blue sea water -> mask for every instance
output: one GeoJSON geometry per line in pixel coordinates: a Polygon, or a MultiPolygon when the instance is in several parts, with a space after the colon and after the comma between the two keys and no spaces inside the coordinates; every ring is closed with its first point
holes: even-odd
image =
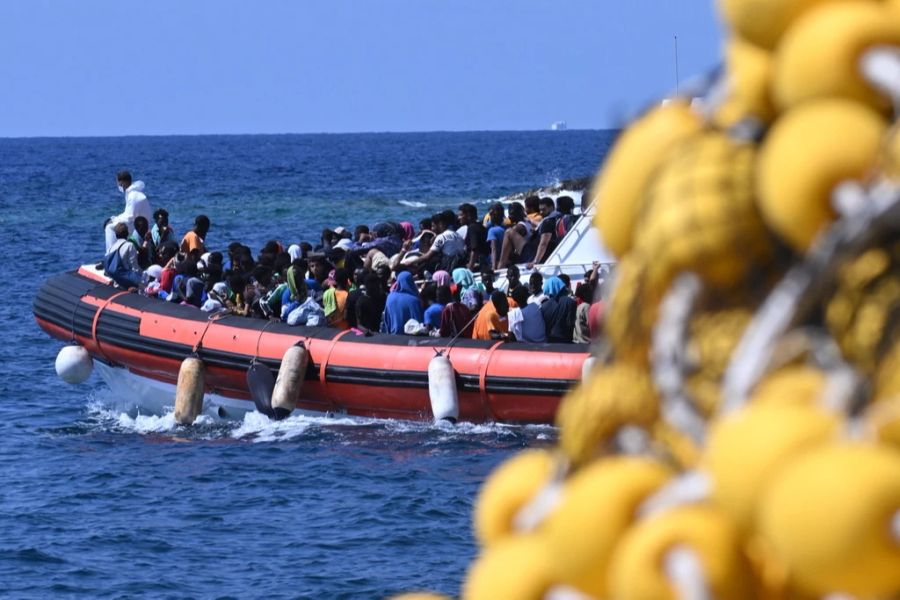
{"type": "Polygon", "coordinates": [[[595,172],[614,136],[608,131],[390,134],[0,139],[0,241],[4,250],[0,400],[0,595],[18,598],[73,597],[108,598],[384,598],[400,591],[427,589],[457,596],[467,568],[477,551],[470,524],[477,489],[491,469],[521,448],[553,444],[554,428],[464,424],[455,427],[391,421],[351,421],[297,416],[275,424],[256,413],[237,423],[176,426],[172,416],[126,415],[111,409],[111,394],[96,376],[78,387],[57,379],[52,365],[61,344],[41,332],[31,316],[31,300],[39,284],[51,275],[100,258],[103,249],[102,222],[122,209],[122,198],[115,188],[115,172],[126,167],[145,183],[153,207],[167,207],[177,232],[184,233],[199,212],[211,216],[210,246],[220,249],[237,239],[257,250],[268,239],[315,241],[323,227],[405,218],[412,221],[465,201],[485,204],[504,195],[595,172]]]}

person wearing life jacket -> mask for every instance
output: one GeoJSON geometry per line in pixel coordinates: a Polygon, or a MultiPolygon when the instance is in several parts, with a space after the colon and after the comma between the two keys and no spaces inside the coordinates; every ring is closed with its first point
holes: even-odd
{"type": "Polygon", "coordinates": [[[133,228],[133,224],[135,216],[144,216],[149,222],[152,217],[152,211],[148,199],[144,192],[145,186],[143,181],[132,181],[132,174],[127,171],[120,171],[117,175],[117,183],[119,191],[123,193],[125,198],[125,206],[123,212],[108,219],[104,229],[106,249],[107,254],[117,239],[114,229],[115,225],[122,223],[126,224],[129,230],[133,228]]]}

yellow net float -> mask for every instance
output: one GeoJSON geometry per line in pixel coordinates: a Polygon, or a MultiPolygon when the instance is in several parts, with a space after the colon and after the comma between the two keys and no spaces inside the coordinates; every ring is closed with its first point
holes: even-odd
{"type": "Polygon", "coordinates": [[[607,156],[596,183],[590,193],[596,209],[594,224],[598,229],[607,248],[621,259],[631,247],[633,234],[646,186],[653,174],[663,163],[678,143],[701,129],[702,121],[685,100],[677,99],[651,110],[622,133],[607,156]]]}
{"type": "Polygon", "coordinates": [[[877,89],[863,75],[861,60],[865,52],[877,46],[900,46],[900,21],[883,3],[872,1],[865,2],[844,0],[825,4],[809,11],[787,31],[775,54],[773,88],[773,94],[779,110],[787,110],[811,99],[836,97],[848,99],[863,103],[878,111],[886,113],[891,109],[890,99],[877,89]]]}
{"type": "Polygon", "coordinates": [[[555,583],[549,568],[550,558],[546,545],[533,534],[505,539],[484,550],[470,567],[462,587],[462,600],[543,600],[546,593],[555,583]]]}
{"type": "MultiPolygon", "coordinates": [[[[814,7],[835,0],[718,0],[718,5],[726,21],[733,31],[750,42],[768,50],[775,49],[784,33],[799,16],[814,7]]],[[[868,2],[872,0],[859,0],[868,2]]]]}
{"type": "Polygon", "coordinates": [[[576,389],[565,398],[558,409],[556,420],[560,428],[559,447],[575,467],[585,464],[604,452],[610,452],[609,443],[620,428],[626,425],[636,425],[649,429],[659,415],[659,399],[648,372],[642,368],[626,363],[597,366],[582,386],[576,389]]]}
{"type": "Polygon", "coordinates": [[[759,206],[765,222],[797,251],[803,253],[809,248],[819,232],[837,217],[832,205],[832,193],[836,186],[847,180],[862,181],[869,175],[879,154],[887,123],[879,114],[862,104],[842,99],[823,99],[809,101],[786,113],[774,124],[761,148],[756,181],[759,206]]]}
{"type": "Polygon", "coordinates": [[[623,536],[609,567],[610,597],[619,600],[675,600],[679,598],[713,597],[722,600],[749,600],[756,597],[749,562],[743,554],[738,531],[726,516],[710,505],[699,504],[678,507],[638,522],[623,536]],[[692,592],[706,595],[691,595],[692,592]]]}
{"type": "Polygon", "coordinates": [[[543,487],[549,482],[560,467],[558,454],[547,450],[535,449],[521,452],[505,462],[492,472],[480,489],[474,508],[474,528],[476,537],[482,546],[489,546],[515,533],[514,520],[518,511],[534,498],[543,487]]]}
{"type": "Polygon", "coordinates": [[[565,484],[560,504],[536,532],[547,548],[547,559],[555,579],[588,594],[601,598],[606,597],[606,568],[619,538],[635,519],[637,509],[643,501],[666,483],[673,474],[668,468],[648,458],[640,457],[617,456],[600,460],[575,473],[565,484]]]}
{"type": "Polygon", "coordinates": [[[766,263],[774,251],[755,202],[754,185],[756,149],[753,144],[737,142],[722,132],[709,130],[682,142],[662,167],[648,188],[635,235],[635,249],[649,258],[650,284],[664,290],[679,272],[690,271],[697,273],[708,287],[727,288],[744,280],[749,271],[766,263]]]}
{"type": "Polygon", "coordinates": [[[770,52],[739,37],[733,37],[725,43],[725,75],[729,89],[725,100],[715,109],[711,119],[716,126],[726,129],[745,119],[754,119],[763,124],[771,123],[777,116],[772,96],[772,84],[773,60],[770,52]]]}
{"type": "Polygon", "coordinates": [[[790,584],[809,594],[821,596],[837,592],[862,597],[892,597],[900,591],[900,452],[883,445],[844,442],[826,445],[798,457],[779,472],[763,495],[758,508],[759,532],[775,559],[784,564],[790,584]]]}
{"type": "Polygon", "coordinates": [[[734,522],[742,532],[751,530],[754,508],[765,485],[778,470],[783,467],[787,459],[833,439],[838,432],[841,422],[837,416],[810,404],[772,403],[753,403],[736,412],[717,420],[712,426],[701,464],[712,478],[712,499],[734,522]]]}

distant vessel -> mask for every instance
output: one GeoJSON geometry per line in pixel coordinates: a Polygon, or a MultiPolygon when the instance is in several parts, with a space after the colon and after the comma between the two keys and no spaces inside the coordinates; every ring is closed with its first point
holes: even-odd
{"type": "Polygon", "coordinates": [[[563,131],[567,129],[567,125],[565,121],[557,121],[553,123],[552,123],[550,128],[554,131],[563,131]]]}

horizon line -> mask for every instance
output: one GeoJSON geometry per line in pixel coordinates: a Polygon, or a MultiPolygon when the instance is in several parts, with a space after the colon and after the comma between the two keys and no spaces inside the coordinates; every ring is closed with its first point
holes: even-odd
{"type": "Polygon", "coordinates": [[[224,133],[153,133],[119,134],[56,135],[42,135],[0,136],[1,140],[42,139],[114,138],[180,137],[218,137],[241,136],[302,136],[327,135],[331,136],[352,135],[382,135],[386,134],[401,135],[445,133],[455,134],[474,133],[524,133],[547,132],[557,134],[564,134],[568,131],[615,131],[622,128],[609,127],[605,128],[568,128],[564,130],[542,129],[494,129],[448,130],[438,129],[432,130],[400,131],[384,130],[380,131],[320,132],[283,132],[279,133],[263,132],[250,133],[246,132],[224,133]]]}

